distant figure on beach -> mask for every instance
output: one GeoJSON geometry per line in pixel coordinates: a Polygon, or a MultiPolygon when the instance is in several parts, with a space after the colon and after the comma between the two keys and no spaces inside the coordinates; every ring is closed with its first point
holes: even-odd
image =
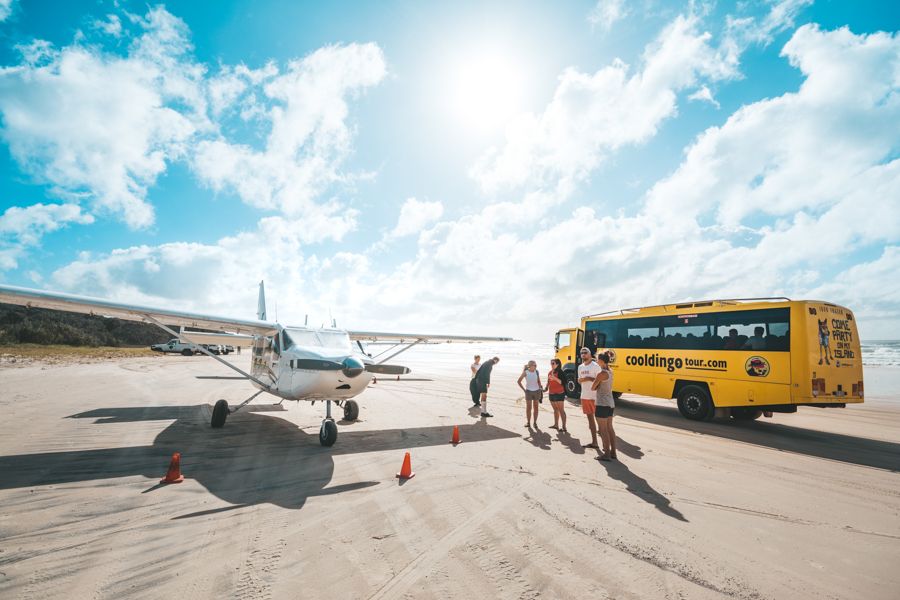
{"type": "Polygon", "coordinates": [[[764,335],[765,331],[765,328],[761,326],[757,326],[754,330],[754,335],[749,338],[748,339],[743,346],[744,349],[763,350],[766,348],[766,343],[764,335]]]}
{"type": "Polygon", "coordinates": [[[481,365],[480,362],[480,355],[474,355],[474,361],[470,367],[471,371],[471,377],[469,387],[472,400],[474,406],[480,406],[480,395],[477,388],[476,381],[476,375],[481,365]]]}
{"type": "Polygon", "coordinates": [[[490,384],[491,373],[495,364],[499,362],[499,357],[496,356],[481,365],[476,373],[476,387],[480,395],[481,417],[491,417],[494,416],[487,411],[487,395],[490,384]]]}
{"type": "Polygon", "coordinates": [[[740,340],[738,336],[738,330],[733,328],[729,330],[729,334],[724,343],[723,349],[730,350],[734,350],[739,349],[740,340]]]}
{"type": "Polygon", "coordinates": [[[582,411],[587,417],[592,439],[592,443],[583,445],[583,447],[588,448],[599,449],[597,442],[597,433],[595,417],[596,403],[596,391],[591,388],[601,370],[599,365],[593,361],[591,351],[586,346],[580,349],[580,355],[582,362],[578,367],[578,381],[581,386],[581,395],[580,393],[582,411]]]}
{"type": "Polygon", "coordinates": [[[600,370],[592,386],[596,394],[596,403],[595,416],[603,448],[603,452],[598,460],[607,461],[617,458],[615,433],[613,428],[614,398],[612,391],[613,375],[609,367],[609,361],[610,357],[608,352],[597,354],[597,360],[600,370]]]}
{"type": "Polygon", "coordinates": [[[539,372],[537,370],[537,366],[535,360],[529,360],[517,381],[518,386],[525,392],[526,420],[525,427],[531,427],[532,417],[532,409],[534,415],[533,420],[535,429],[537,426],[537,420],[539,408],[539,404],[542,400],[542,386],[539,372]],[[525,386],[521,385],[525,379],[525,386]]]}
{"type": "Polygon", "coordinates": [[[555,358],[551,360],[551,367],[549,372],[545,389],[549,394],[550,403],[553,410],[554,424],[550,428],[558,430],[563,433],[567,433],[566,424],[566,415],[564,406],[565,394],[564,374],[562,370],[560,361],[555,358]],[[562,423],[562,427],[560,429],[560,419],[562,423]]]}

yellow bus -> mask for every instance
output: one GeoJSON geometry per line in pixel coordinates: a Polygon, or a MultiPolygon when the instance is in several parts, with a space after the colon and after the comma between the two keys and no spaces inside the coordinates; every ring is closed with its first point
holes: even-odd
{"type": "Polygon", "coordinates": [[[629,309],[584,317],[579,327],[559,330],[556,335],[556,357],[561,361],[566,377],[566,391],[570,397],[579,397],[580,388],[575,375],[580,347],[610,352],[615,397],[627,393],[676,400],[681,415],[694,420],[708,420],[718,416],[751,421],[764,414],[796,412],[798,406],[837,407],[863,402],[863,372],[860,346],[855,319],[849,309],[822,301],[794,301],[787,298],[761,298],[691,302],[629,309]]]}

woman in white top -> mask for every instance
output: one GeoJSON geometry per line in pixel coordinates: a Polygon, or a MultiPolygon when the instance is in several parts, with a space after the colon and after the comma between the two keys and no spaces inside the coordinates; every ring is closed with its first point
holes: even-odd
{"type": "Polygon", "coordinates": [[[534,418],[534,427],[537,427],[538,407],[542,397],[542,386],[539,373],[536,369],[536,362],[532,360],[527,363],[517,382],[520,388],[525,392],[526,422],[525,426],[531,428],[531,415],[533,406],[534,418]],[[526,383],[525,386],[521,385],[524,379],[526,383]]]}
{"type": "Polygon", "coordinates": [[[597,391],[595,417],[603,448],[603,452],[599,460],[606,461],[617,459],[615,433],[613,428],[614,398],[612,390],[613,376],[612,372],[609,368],[610,357],[608,352],[598,353],[596,360],[601,369],[590,389],[597,391]]]}
{"type": "Polygon", "coordinates": [[[471,376],[469,388],[472,400],[474,406],[480,406],[480,394],[478,391],[476,383],[476,375],[481,365],[480,362],[480,355],[474,355],[474,361],[470,367],[471,372],[471,376]]]}

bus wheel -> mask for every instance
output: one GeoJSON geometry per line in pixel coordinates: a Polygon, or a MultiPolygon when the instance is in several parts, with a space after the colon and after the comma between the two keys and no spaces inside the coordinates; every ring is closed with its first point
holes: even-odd
{"type": "Polygon", "coordinates": [[[577,382],[575,373],[568,372],[570,373],[565,373],[565,388],[567,396],[571,398],[580,398],[581,385],[577,382]]]}
{"type": "Polygon", "coordinates": [[[734,420],[750,421],[758,419],[762,414],[763,411],[748,407],[735,407],[731,409],[731,415],[734,420]]]}
{"type": "Polygon", "coordinates": [[[715,410],[708,392],[704,389],[695,385],[688,385],[681,389],[677,401],[678,408],[682,415],[691,420],[704,420],[715,410]]]}
{"type": "Polygon", "coordinates": [[[618,401],[621,397],[622,396],[622,392],[618,392],[614,391],[612,393],[614,400],[618,401]]]}

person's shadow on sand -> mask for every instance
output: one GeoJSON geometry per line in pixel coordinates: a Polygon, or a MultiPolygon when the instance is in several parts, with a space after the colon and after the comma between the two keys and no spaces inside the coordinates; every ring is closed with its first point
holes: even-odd
{"type": "Polygon", "coordinates": [[[671,501],[651,487],[647,481],[634,473],[624,464],[618,461],[599,461],[611,478],[624,483],[628,491],[644,501],[654,505],[657,510],[670,517],[686,522],[689,521],[677,510],[671,506],[671,501]]]}
{"type": "Polygon", "coordinates": [[[558,432],[557,438],[563,446],[567,447],[572,453],[579,454],[585,454],[585,450],[579,438],[573,437],[569,432],[558,432]]]}
{"type": "MultiPolygon", "coordinates": [[[[7,489],[143,475],[157,481],[163,475],[173,453],[181,452],[181,469],[185,477],[196,481],[214,495],[233,505],[211,511],[217,512],[267,502],[286,508],[301,508],[308,497],[328,495],[377,485],[383,481],[369,480],[329,486],[334,474],[334,455],[447,445],[453,428],[446,426],[360,431],[341,431],[334,447],[326,448],[319,446],[317,426],[308,432],[291,422],[259,413],[272,411],[271,407],[262,406],[231,415],[223,429],[210,429],[209,422],[211,408],[206,404],[191,406],[127,407],[95,409],[69,417],[94,419],[96,424],[160,421],[170,422],[149,445],[0,456],[0,489],[7,489]]],[[[515,433],[482,422],[459,426],[461,438],[468,443],[520,437],[515,433]]],[[[203,511],[175,517],[186,518],[209,513],[203,511]]],[[[155,485],[143,491],[153,493],[155,485]]],[[[383,480],[393,479],[391,472],[383,480]]]]}
{"type": "Polygon", "coordinates": [[[522,439],[524,439],[536,447],[545,450],[550,450],[551,446],[551,438],[550,434],[543,431],[536,427],[531,429],[530,430],[530,435],[522,439]]]}
{"type": "Polygon", "coordinates": [[[640,447],[632,444],[624,440],[619,436],[616,436],[616,444],[617,450],[619,450],[628,457],[636,459],[641,459],[644,455],[644,454],[640,447]]]}

